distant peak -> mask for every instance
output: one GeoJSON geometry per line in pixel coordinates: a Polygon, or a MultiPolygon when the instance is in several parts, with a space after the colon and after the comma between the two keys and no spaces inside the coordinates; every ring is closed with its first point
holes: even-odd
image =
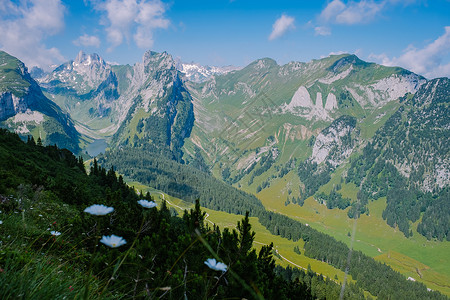
{"type": "Polygon", "coordinates": [[[143,57],[143,62],[145,66],[153,62],[160,61],[164,60],[165,61],[167,65],[174,65],[176,64],[175,61],[172,56],[165,51],[161,53],[156,52],[149,50],[147,51],[146,51],[143,57]]]}
{"type": "Polygon", "coordinates": [[[74,62],[75,64],[79,64],[90,65],[94,63],[103,64],[105,64],[104,60],[97,54],[96,53],[90,54],[86,54],[85,52],[81,51],[80,51],[77,56],[74,62]]]}
{"type": "Polygon", "coordinates": [[[178,70],[186,76],[188,80],[199,83],[208,80],[212,77],[216,75],[223,75],[231,72],[236,71],[241,69],[241,67],[229,66],[220,67],[214,66],[203,66],[198,63],[190,62],[192,63],[182,63],[177,66],[178,70]]]}
{"type": "Polygon", "coordinates": [[[269,58],[265,57],[267,58],[262,58],[257,60],[250,64],[252,66],[258,69],[262,69],[269,68],[274,66],[278,66],[277,62],[273,59],[269,58]]]}
{"type": "Polygon", "coordinates": [[[163,57],[169,55],[165,51],[161,53],[150,50],[149,50],[144,53],[144,58],[143,56],[144,61],[157,57],[163,57]]]}
{"type": "Polygon", "coordinates": [[[370,65],[370,63],[368,63],[360,59],[354,54],[340,54],[342,55],[330,56],[336,59],[334,63],[328,69],[334,72],[339,72],[348,65],[351,65],[361,67],[366,67],[370,65]]]}

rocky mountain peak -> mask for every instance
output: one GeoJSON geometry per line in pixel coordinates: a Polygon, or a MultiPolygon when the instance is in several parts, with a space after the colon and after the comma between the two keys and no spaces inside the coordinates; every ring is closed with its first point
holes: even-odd
{"type": "Polygon", "coordinates": [[[106,66],[106,62],[97,54],[95,53],[91,54],[87,54],[82,51],[80,51],[75,59],[73,63],[74,67],[76,65],[83,65],[88,66],[93,65],[102,66],[106,66]]]}
{"type": "Polygon", "coordinates": [[[111,66],[104,61],[98,54],[87,54],[82,51],[80,51],[75,59],[65,63],[55,69],[52,73],[45,77],[38,80],[46,88],[51,88],[55,83],[61,85],[73,87],[79,95],[84,94],[96,89],[99,85],[110,77],[112,73],[111,66]]]}
{"type": "Polygon", "coordinates": [[[256,69],[260,70],[261,69],[267,69],[278,65],[276,61],[270,58],[263,58],[255,61],[249,65],[256,69]]]}
{"type": "Polygon", "coordinates": [[[143,63],[145,67],[152,65],[157,68],[162,68],[169,69],[176,68],[176,62],[172,56],[165,51],[161,53],[155,52],[150,50],[146,52],[145,53],[143,57],[143,63]]]}
{"type": "Polygon", "coordinates": [[[370,63],[365,62],[358,58],[356,55],[352,54],[345,54],[343,55],[337,56],[338,58],[328,69],[336,73],[341,72],[349,66],[358,67],[366,67],[370,65],[370,63]]]}

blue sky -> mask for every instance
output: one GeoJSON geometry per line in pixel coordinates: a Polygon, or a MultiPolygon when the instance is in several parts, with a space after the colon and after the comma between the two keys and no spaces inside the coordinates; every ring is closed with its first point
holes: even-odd
{"type": "Polygon", "coordinates": [[[398,65],[430,78],[450,75],[450,0],[333,0],[316,1],[215,0],[13,0],[0,0],[0,48],[24,61],[29,66],[37,65],[44,67],[73,59],[80,50],[90,53],[99,53],[106,61],[124,64],[132,64],[141,60],[145,50],[166,51],[185,62],[197,62],[204,65],[231,65],[244,66],[257,58],[270,57],[282,64],[292,61],[305,61],[343,52],[354,53],[364,60],[390,65],[398,65]]]}

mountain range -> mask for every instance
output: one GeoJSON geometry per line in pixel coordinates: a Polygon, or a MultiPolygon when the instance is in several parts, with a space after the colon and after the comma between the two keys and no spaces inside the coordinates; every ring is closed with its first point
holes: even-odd
{"type": "Polygon", "coordinates": [[[182,63],[169,54],[147,51],[140,62],[133,65],[111,65],[97,55],[80,52],[76,58],[61,65],[49,73],[33,70],[34,80],[22,62],[4,52],[0,52],[0,125],[25,136],[30,135],[42,139],[44,144],[57,144],[87,158],[89,145],[101,141],[105,143],[97,160],[106,166],[113,166],[128,179],[152,185],[169,194],[192,202],[196,196],[204,200],[205,207],[228,212],[242,213],[245,200],[256,208],[260,204],[254,195],[264,203],[276,201],[287,207],[302,206],[313,201],[346,213],[349,219],[371,215],[371,204],[379,200],[386,201],[381,210],[384,222],[408,238],[418,233],[427,239],[445,242],[450,240],[450,201],[449,106],[450,80],[446,78],[429,79],[399,67],[388,67],[364,61],[351,54],[334,55],[305,63],[293,62],[281,65],[269,58],[258,59],[243,68],[229,67],[221,68],[182,63]],[[231,209],[233,198],[217,199],[219,191],[239,198],[239,208],[231,209]],[[265,200],[269,191],[275,191],[277,200],[265,200]],[[248,193],[235,195],[230,186],[248,193]]]}

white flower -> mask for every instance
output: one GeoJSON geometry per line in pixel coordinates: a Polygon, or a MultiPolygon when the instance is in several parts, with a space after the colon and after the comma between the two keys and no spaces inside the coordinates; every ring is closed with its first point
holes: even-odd
{"type": "Polygon", "coordinates": [[[0,225],[3,224],[3,221],[0,220],[0,225]]]}
{"type": "Polygon", "coordinates": [[[145,208],[152,208],[157,206],[157,204],[153,201],[143,200],[139,200],[138,203],[145,208]]]}
{"type": "Polygon", "coordinates": [[[214,270],[219,271],[226,272],[227,268],[227,265],[221,262],[217,262],[216,259],[212,258],[208,258],[204,263],[210,268],[214,270]]]}
{"type": "Polygon", "coordinates": [[[112,207],[108,207],[104,205],[95,204],[85,209],[84,212],[94,215],[105,215],[114,211],[114,208],[112,207]]]}
{"type": "Polygon", "coordinates": [[[62,234],[60,233],[62,232],[54,231],[49,232],[54,236],[58,236],[62,234]]]}
{"type": "Polygon", "coordinates": [[[126,244],[126,241],[121,237],[114,235],[110,235],[112,236],[103,236],[100,242],[112,248],[115,248],[123,245],[126,244]]]}

